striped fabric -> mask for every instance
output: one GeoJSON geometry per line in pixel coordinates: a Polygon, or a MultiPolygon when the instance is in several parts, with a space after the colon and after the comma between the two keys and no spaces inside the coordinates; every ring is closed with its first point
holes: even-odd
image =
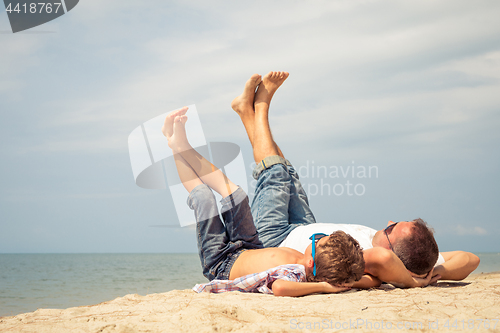
{"type": "Polygon", "coordinates": [[[199,293],[203,292],[220,293],[230,291],[253,292],[258,292],[266,294],[274,294],[270,288],[273,282],[278,279],[297,282],[306,282],[306,277],[304,265],[292,264],[288,264],[275,267],[263,272],[251,274],[232,280],[213,280],[208,283],[196,285],[193,290],[199,293]]]}

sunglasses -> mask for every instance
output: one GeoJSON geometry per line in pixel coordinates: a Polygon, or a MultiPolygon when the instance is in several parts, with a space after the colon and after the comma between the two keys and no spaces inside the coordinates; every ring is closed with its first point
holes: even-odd
{"type": "Polygon", "coordinates": [[[388,240],[390,247],[390,249],[394,252],[393,246],[392,245],[389,239],[389,237],[388,235],[392,232],[393,228],[401,221],[399,221],[390,225],[384,229],[384,233],[386,236],[388,240]]]}
{"type": "Polygon", "coordinates": [[[316,263],[314,257],[315,259],[315,252],[316,242],[320,240],[322,238],[329,235],[327,235],[322,233],[314,233],[309,239],[313,240],[312,241],[312,256],[314,265],[313,272],[313,276],[316,276],[316,263]]]}

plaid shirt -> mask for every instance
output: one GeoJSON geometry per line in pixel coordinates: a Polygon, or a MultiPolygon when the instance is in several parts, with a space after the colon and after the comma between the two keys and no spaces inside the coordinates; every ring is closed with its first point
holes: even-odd
{"type": "Polygon", "coordinates": [[[199,293],[204,291],[206,292],[219,293],[229,291],[254,292],[260,292],[266,294],[274,294],[270,288],[270,287],[273,282],[278,279],[297,282],[306,282],[306,277],[304,265],[294,264],[288,264],[275,267],[263,272],[251,274],[232,280],[213,280],[208,283],[196,285],[193,290],[199,293]]]}

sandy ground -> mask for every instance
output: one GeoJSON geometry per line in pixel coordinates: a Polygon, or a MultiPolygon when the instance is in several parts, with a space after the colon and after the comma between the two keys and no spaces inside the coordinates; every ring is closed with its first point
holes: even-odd
{"type": "Polygon", "coordinates": [[[340,331],[365,332],[398,331],[425,332],[500,332],[500,273],[473,275],[462,282],[439,282],[437,286],[414,289],[397,289],[387,284],[377,289],[345,292],[340,294],[314,295],[299,298],[279,297],[268,295],[232,292],[222,294],[196,293],[190,290],[176,290],[165,293],[142,296],[133,294],[95,305],[70,308],[64,310],[42,309],[29,313],[0,318],[0,332],[103,332],[121,332],[125,333],[140,332],[303,332],[316,331],[329,332],[340,331]]]}

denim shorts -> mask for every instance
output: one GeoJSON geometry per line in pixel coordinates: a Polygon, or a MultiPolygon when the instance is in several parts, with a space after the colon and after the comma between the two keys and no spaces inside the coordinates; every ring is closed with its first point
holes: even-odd
{"type": "MultiPolygon", "coordinates": [[[[212,279],[221,280],[229,280],[230,273],[233,266],[236,261],[236,259],[247,249],[240,248],[232,252],[228,253],[225,260],[221,261],[218,266],[213,268],[211,275],[213,274],[214,278],[212,279]]],[[[210,277],[206,277],[210,280],[211,280],[210,277]]]]}
{"type": "Polygon", "coordinates": [[[228,279],[232,266],[241,253],[246,249],[254,249],[264,247],[259,239],[252,217],[246,193],[240,188],[230,195],[221,200],[222,206],[221,213],[224,224],[219,214],[215,197],[210,188],[205,183],[193,188],[188,198],[188,206],[195,211],[196,223],[196,229],[198,249],[204,275],[208,280],[219,279],[228,279]]]}
{"type": "Polygon", "coordinates": [[[298,226],[310,224],[316,222],[309,205],[307,196],[301,184],[297,173],[289,161],[279,156],[271,156],[265,158],[262,162],[257,165],[253,172],[253,176],[257,181],[255,192],[251,207],[251,212],[261,240],[265,247],[278,247],[292,230],[298,226]]]}

